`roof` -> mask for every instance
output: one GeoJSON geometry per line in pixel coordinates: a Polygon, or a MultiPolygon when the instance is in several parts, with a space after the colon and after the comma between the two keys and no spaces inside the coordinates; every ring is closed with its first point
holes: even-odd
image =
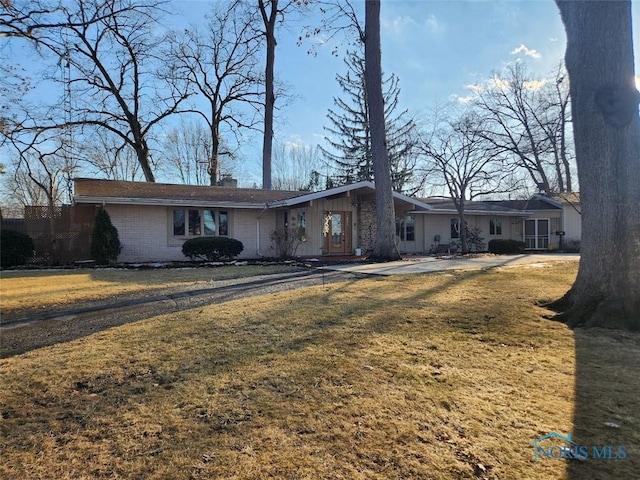
{"type": "Polygon", "coordinates": [[[295,191],[269,190],[213,186],[201,186],[168,184],[149,182],[135,182],[98,179],[76,178],[74,182],[74,199],[76,203],[97,203],[159,205],[173,205],[204,206],[214,204],[222,206],[245,208],[263,208],[268,204],[278,201],[303,195],[307,192],[295,191]]]}
{"type": "MultiPolygon", "coordinates": [[[[487,214],[507,216],[527,216],[528,210],[518,208],[507,205],[502,205],[501,202],[489,201],[467,201],[465,204],[465,214],[474,215],[485,215],[487,214]]],[[[433,213],[457,213],[456,206],[452,199],[442,198],[427,198],[421,200],[431,206],[433,213]]]]}
{"type": "Polygon", "coordinates": [[[484,203],[488,203],[511,209],[523,211],[552,210],[557,210],[563,208],[556,201],[548,197],[544,197],[539,195],[535,195],[527,200],[507,200],[487,201],[484,203]]]}
{"type": "MultiPolygon", "coordinates": [[[[375,184],[370,181],[361,181],[356,183],[333,188],[327,190],[316,192],[306,193],[300,196],[288,199],[284,199],[272,206],[291,207],[315,200],[352,192],[360,192],[375,193],[375,184]]],[[[418,210],[431,210],[431,206],[417,199],[397,192],[393,192],[394,199],[400,201],[408,203],[418,210]]]]}
{"type": "MultiPolygon", "coordinates": [[[[348,194],[352,192],[375,194],[375,186],[373,182],[365,181],[317,192],[270,190],[209,186],[178,185],[149,182],[137,182],[76,178],[75,183],[75,191],[74,202],[79,203],[96,203],[179,206],[222,206],[232,208],[264,208],[295,207],[319,199],[348,194]]],[[[430,206],[414,198],[395,192],[393,192],[394,199],[408,203],[418,210],[431,210],[430,206]]]]}

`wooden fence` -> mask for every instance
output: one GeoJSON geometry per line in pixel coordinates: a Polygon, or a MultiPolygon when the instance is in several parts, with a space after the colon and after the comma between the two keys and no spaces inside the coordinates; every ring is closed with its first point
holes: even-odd
{"type": "Polygon", "coordinates": [[[96,210],[94,205],[62,205],[51,208],[47,206],[31,206],[25,207],[24,232],[33,239],[35,247],[35,254],[29,263],[52,265],[68,265],[78,262],[90,260],[90,242],[96,210]]]}

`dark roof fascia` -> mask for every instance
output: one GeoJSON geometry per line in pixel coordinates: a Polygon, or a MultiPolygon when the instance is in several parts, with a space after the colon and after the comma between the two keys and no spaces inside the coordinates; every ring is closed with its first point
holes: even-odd
{"type": "Polygon", "coordinates": [[[240,202],[205,200],[200,200],[176,199],[172,200],[159,198],[138,198],[81,196],[79,197],[74,197],[74,203],[108,205],[125,205],[148,206],[183,207],[205,207],[247,209],[264,209],[268,207],[268,204],[262,203],[240,202]]]}
{"type": "MultiPolygon", "coordinates": [[[[371,193],[375,193],[375,184],[370,181],[363,181],[326,190],[305,194],[300,196],[282,200],[269,203],[268,208],[275,208],[292,207],[312,201],[346,193],[349,192],[362,189],[371,191],[371,193]]],[[[403,201],[421,209],[431,211],[431,206],[419,200],[397,192],[393,192],[394,199],[403,201]]]]}
{"type": "Polygon", "coordinates": [[[274,208],[291,207],[312,201],[321,199],[336,195],[338,195],[358,189],[370,189],[375,191],[375,187],[373,183],[368,181],[362,181],[356,183],[333,188],[326,190],[318,191],[287,199],[280,200],[269,203],[269,208],[274,208]]]}
{"type": "MultiPolygon", "coordinates": [[[[516,210],[502,211],[491,211],[473,210],[469,210],[465,209],[465,215],[480,216],[506,216],[525,217],[529,216],[533,213],[529,211],[516,210]]],[[[422,214],[426,213],[440,215],[452,215],[459,216],[457,209],[433,209],[428,211],[412,211],[409,213],[418,213],[422,214]]]]}
{"type": "Polygon", "coordinates": [[[563,204],[559,201],[552,198],[546,195],[542,194],[536,194],[531,198],[535,198],[547,203],[555,207],[562,208],[563,208],[563,204]]]}

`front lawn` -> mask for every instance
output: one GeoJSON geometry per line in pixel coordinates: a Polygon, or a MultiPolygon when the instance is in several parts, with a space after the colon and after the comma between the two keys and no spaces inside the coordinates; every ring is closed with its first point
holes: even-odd
{"type": "Polygon", "coordinates": [[[548,312],[534,303],[559,297],[574,280],[577,266],[570,262],[538,268],[518,267],[493,270],[355,280],[223,303],[140,321],[0,361],[0,478],[15,479],[372,479],[549,479],[634,478],[640,465],[640,335],[602,331],[571,331],[561,324],[542,318],[548,312]],[[626,448],[626,459],[534,460],[532,441],[550,432],[569,433],[581,445],[609,444],[626,448]]]}
{"type": "Polygon", "coordinates": [[[282,273],[294,271],[294,267],[283,265],[244,265],[209,268],[168,268],[146,269],[108,268],[58,270],[54,269],[35,271],[28,270],[4,271],[0,280],[0,297],[2,301],[2,312],[6,315],[17,311],[42,310],[55,306],[72,305],[78,302],[110,299],[124,294],[154,291],[165,288],[183,287],[206,288],[211,282],[274,273],[282,273]]]}

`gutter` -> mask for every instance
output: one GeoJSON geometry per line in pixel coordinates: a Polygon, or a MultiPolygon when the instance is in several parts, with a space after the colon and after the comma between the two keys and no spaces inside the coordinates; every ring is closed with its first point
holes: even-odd
{"type": "Polygon", "coordinates": [[[260,212],[256,218],[256,253],[259,257],[263,257],[264,256],[261,252],[260,235],[260,217],[269,209],[269,205],[268,204],[264,204],[262,211],[260,212]]]}
{"type": "Polygon", "coordinates": [[[258,209],[263,208],[265,204],[261,202],[250,203],[246,202],[182,199],[173,200],[161,199],[150,199],[114,197],[92,196],[75,196],[73,199],[74,203],[101,204],[105,203],[127,205],[150,206],[181,207],[198,207],[248,209],[258,209]]]}

